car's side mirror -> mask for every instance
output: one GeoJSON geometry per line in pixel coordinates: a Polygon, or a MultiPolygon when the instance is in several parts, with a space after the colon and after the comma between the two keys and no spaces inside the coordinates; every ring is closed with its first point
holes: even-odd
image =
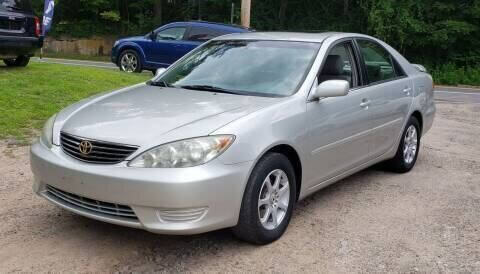
{"type": "Polygon", "coordinates": [[[153,41],[157,40],[156,39],[156,36],[154,31],[151,31],[148,36],[149,36],[149,38],[153,41]]]}
{"type": "Polygon", "coordinates": [[[157,77],[163,74],[166,70],[166,68],[158,68],[155,73],[155,77],[157,77]]]}
{"type": "Polygon", "coordinates": [[[349,93],[350,86],[349,82],[345,80],[328,80],[323,82],[317,87],[313,96],[313,99],[317,99],[327,97],[334,97],[345,96],[349,93]]]}

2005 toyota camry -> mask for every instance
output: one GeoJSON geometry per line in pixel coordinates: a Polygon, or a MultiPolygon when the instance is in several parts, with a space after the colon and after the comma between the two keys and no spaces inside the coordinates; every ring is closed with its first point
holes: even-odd
{"type": "Polygon", "coordinates": [[[435,113],[432,78],[422,66],[411,64],[395,50],[383,42],[365,35],[340,33],[247,33],[227,35],[208,42],[184,57],[146,83],[89,98],[66,108],[48,120],[39,141],[31,147],[31,165],[35,176],[34,191],[56,205],[81,215],[102,221],[167,234],[192,234],[230,227],[239,238],[257,244],[269,243],[279,238],[287,228],[296,202],[338,180],[383,160],[393,171],[406,172],[412,169],[418,156],[420,139],[431,127],[435,113]]]}

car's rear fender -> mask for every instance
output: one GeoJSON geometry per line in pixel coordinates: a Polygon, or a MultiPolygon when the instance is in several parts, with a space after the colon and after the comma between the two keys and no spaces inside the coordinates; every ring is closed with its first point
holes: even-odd
{"type": "Polygon", "coordinates": [[[423,72],[419,72],[411,76],[413,82],[415,87],[414,99],[412,104],[411,113],[420,112],[422,119],[422,135],[424,135],[431,127],[433,123],[434,117],[436,110],[434,100],[434,95],[433,80],[431,76],[427,73],[423,72]]]}

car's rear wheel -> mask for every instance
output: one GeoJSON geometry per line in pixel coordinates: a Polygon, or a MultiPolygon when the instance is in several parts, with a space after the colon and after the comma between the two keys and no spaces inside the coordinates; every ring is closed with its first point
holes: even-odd
{"type": "Polygon", "coordinates": [[[120,56],[118,65],[121,71],[132,73],[132,72],[139,73],[142,71],[141,63],[139,57],[139,56],[136,51],[132,50],[126,50],[122,52],[120,56]]]}
{"type": "Polygon", "coordinates": [[[244,193],[238,224],[233,229],[234,234],[241,239],[256,244],[267,244],[276,240],[282,236],[288,226],[296,200],[296,186],[294,170],[288,158],[282,154],[276,153],[267,153],[256,165],[251,174],[244,193]]]}
{"type": "Polygon", "coordinates": [[[5,59],[3,60],[6,65],[10,67],[24,67],[28,65],[30,58],[27,56],[18,56],[17,58],[13,59],[5,59]]]}
{"type": "Polygon", "coordinates": [[[416,162],[418,156],[420,145],[420,128],[418,120],[412,116],[409,120],[402,135],[402,137],[398,148],[395,157],[387,162],[387,167],[393,171],[400,173],[405,173],[411,170],[414,166],[416,162]]]}

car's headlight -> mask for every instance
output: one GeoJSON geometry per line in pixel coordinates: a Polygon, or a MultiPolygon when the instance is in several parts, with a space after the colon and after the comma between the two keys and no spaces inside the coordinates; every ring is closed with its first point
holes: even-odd
{"type": "Polygon", "coordinates": [[[115,47],[121,42],[119,40],[115,41],[115,42],[113,46],[114,47],[115,47]]]}
{"type": "Polygon", "coordinates": [[[52,146],[53,138],[53,126],[56,118],[56,114],[55,114],[47,120],[43,128],[41,138],[40,137],[41,142],[49,148],[53,147],[52,146]]]}
{"type": "Polygon", "coordinates": [[[143,153],[134,159],[129,164],[130,167],[150,168],[180,168],[197,166],[208,162],[215,158],[225,151],[233,142],[235,138],[233,135],[217,135],[213,136],[200,137],[178,141],[162,145],[151,149],[143,153]]]}

